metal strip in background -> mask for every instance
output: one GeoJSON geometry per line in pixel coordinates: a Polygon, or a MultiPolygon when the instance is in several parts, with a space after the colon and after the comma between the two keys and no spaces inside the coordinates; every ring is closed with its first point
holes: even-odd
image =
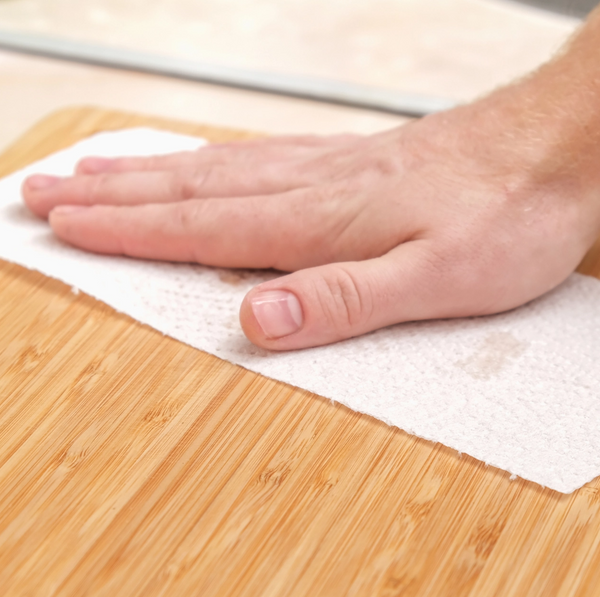
{"type": "Polygon", "coordinates": [[[386,89],[325,79],[292,76],[212,65],[113,47],[90,44],[63,39],[28,34],[23,32],[0,30],[0,48],[7,50],[94,65],[146,73],[282,95],[414,117],[419,117],[453,107],[455,102],[442,98],[401,93],[386,89]]]}

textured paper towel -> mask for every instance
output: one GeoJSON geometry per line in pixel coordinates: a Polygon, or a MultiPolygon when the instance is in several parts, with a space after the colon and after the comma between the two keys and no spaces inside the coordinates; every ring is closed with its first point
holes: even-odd
{"type": "Polygon", "coordinates": [[[138,128],[132,131],[100,134],[0,181],[0,257],[62,280],[174,338],[265,375],[312,391],[417,435],[444,444],[509,472],[562,492],[570,492],[600,474],[600,280],[575,274],[550,294],[512,312],[489,317],[399,325],[332,346],[275,355],[252,346],[244,337],[238,325],[238,307],[244,295],[252,286],[275,274],[227,271],[190,265],[150,262],[88,254],[63,245],[53,237],[46,223],[29,214],[20,201],[20,184],[27,173],[69,174],[78,158],[87,155],[153,154],[198,147],[201,140],[138,128]]]}

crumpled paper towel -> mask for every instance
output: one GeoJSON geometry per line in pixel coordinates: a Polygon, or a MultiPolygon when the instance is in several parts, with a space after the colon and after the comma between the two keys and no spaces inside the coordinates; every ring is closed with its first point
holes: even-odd
{"type": "Polygon", "coordinates": [[[555,290],[519,309],[493,316],[398,325],[331,346],[279,354],[268,353],[248,343],[238,324],[238,307],[244,295],[256,283],[274,277],[273,273],[222,270],[194,265],[151,262],[89,254],[65,245],[54,238],[46,223],[33,217],[21,203],[20,185],[28,173],[69,174],[77,160],[86,155],[156,154],[199,147],[200,139],[146,129],[96,135],[0,181],[0,257],[61,280],[176,339],[267,376],[306,389],[429,440],[439,442],[517,475],[562,492],[571,492],[600,474],[600,280],[575,274],[555,290]]]}

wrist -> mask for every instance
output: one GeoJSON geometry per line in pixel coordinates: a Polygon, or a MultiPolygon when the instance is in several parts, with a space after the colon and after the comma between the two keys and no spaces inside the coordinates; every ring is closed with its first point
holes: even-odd
{"type": "Polygon", "coordinates": [[[588,110],[586,103],[578,93],[563,93],[549,69],[527,79],[498,90],[476,102],[446,112],[433,115],[415,123],[408,135],[420,161],[428,161],[433,156],[446,155],[452,166],[454,177],[470,181],[474,185],[481,183],[500,189],[506,201],[531,214],[550,214],[556,218],[562,217],[572,222],[572,230],[586,251],[600,234],[600,137],[600,121],[596,123],[600,110],[588,110]]]}
{"type": "Polygon", "coordinates": [[[552,195],[562,195],[572,203],[577,202],[588,216],[596,234],[600,234],[600,67],[597,76],[585,81],[573,75],[566,76],[573,61],[567,55],[549,64],[530,77],[498,90],[471,105],[460,108],[459,121],[467,136],[467,142],[472,148],[472,159],[485,160],[496,175],[505,175],[514,187],[524,189],[552,189],[552,195]]]}

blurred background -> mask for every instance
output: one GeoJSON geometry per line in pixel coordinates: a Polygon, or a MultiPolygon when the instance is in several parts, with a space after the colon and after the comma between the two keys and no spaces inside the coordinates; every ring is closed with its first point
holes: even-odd
{"type": "MultiPolygon", "coordinates": [[[[144,52],[176,59],[285,75],[317,77],[409,93],[428,95],[460,102],[469,100],[526,73],[548,59],[571,34],[596,1],[586,0],[531,0],[528,4],[499,0],[0,0],[0,30],[29,35],[39,35],[144,52]],[[559,10],[554,12],[529,4],[543,5],[559,10]]],[[[373,132],[405,121],[402,116],[131,72],[66,62],[4,50],[0,51],[0,150],[41,116],[66,105],[91,104],[275,133],[292,132],[373,132]]]]}

